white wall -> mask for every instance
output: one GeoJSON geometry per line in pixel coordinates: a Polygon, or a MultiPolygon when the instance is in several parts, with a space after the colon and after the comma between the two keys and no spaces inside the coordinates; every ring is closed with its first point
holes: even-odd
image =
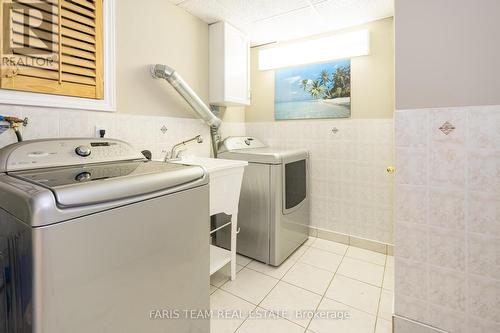
{"type": "Polygon", "coordinates": [[[463,0],[395,0],[396,70],[397,109],[436,107],[491,105],[500,104],[500,62],[500,40],[499,36],[500,26],[500,0],[481,0],[477,1],[463,0]]]}
{"type": "Polygon", "coordinates": [[[117,92],[118,112],[121,113],[195,118],[195,114],[185,102],[165,80],[153,80],[149,71],[149,65],[159,63],[167,65],[177,70],[203,100],[208,101],[208,25],[170,2],[165,0],[146,0],[139,3],[135,0],[116,0],[117,56],[117,92]]]}

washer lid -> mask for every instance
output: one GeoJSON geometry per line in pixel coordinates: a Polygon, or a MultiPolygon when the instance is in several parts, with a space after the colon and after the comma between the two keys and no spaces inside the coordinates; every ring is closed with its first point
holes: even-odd
{"type": "Polygon", "coordinates": [[[121,161],[140,160],[145,160],[144,156],[139,151],[129,144],[123,141],[114,139],[90,138],[63,138],[59,139],[52,139],[30,140],[10,145],[0,149],[0,172],[6,172],[56,167],[60,167],[96,163],[105,163],[121,161]]]}
{"type": "Polygon", "coordinates": [[[205,177],[205,171],[201,167],[189,166],[153,161],[129,161],[123,162],[81,165],[77,166],[9,172],[8,175],[51,190],[59,206],[68,207],[89,205],[112,201],[155,192],[171,188],[192,182],[205,177]]]}

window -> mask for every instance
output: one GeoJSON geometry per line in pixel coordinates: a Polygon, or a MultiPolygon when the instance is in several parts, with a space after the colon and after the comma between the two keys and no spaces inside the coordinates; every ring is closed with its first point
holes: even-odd
{"type": "Polygon", "coordinates": [[[74,108],[112,110],[114,106],[114,63],[113,11],[112,0],[0,0],[0,18],[3,31],[0,46],[1,59],[0,92],[0,103],[22,104],[74,108]]]}

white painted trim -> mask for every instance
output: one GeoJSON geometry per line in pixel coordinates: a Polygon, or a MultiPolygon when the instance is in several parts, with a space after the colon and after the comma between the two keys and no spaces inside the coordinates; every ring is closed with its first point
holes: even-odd
{"type": "Polygon", "coordinates": [[[104,48],[104,100],[99,100],[64,96],[0,89],[0,104],[8,104],[49,107],[71,109],[77,109],[99,111],[116,111],[116,53],[115,6],[115,0],[104,0],[103,5],[103,18],[104,48]]]}

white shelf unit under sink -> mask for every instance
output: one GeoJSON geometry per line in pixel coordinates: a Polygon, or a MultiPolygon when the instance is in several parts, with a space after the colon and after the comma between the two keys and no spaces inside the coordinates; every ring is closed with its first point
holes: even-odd
{"type": "Polygon", "coordinates": [[[212,275],[222,268],[227,264],[231,262],[231,251],[212,245],[210,245],[210,275],[212,275]]]}
{"type": "Polygon", "coordinates": [[[209,174],[210,180],[210,216],[222,213],[231,216],[231,220],[223,225],[211,230],[209,234],[213,234],[223,228],[231,228],[230,237],[230,251],[210,244],[210,275],[212,275],[226,265],[230,263],[231,267],[231,280],[235,280],[236,276],[236,256],[237,222],[238,208],[244,169],[249,163],[244,161],[194,157],[187,157],[177,161],[172,162],[176,163],[194,165],[199,165],[205,168],[209,174]]]}

